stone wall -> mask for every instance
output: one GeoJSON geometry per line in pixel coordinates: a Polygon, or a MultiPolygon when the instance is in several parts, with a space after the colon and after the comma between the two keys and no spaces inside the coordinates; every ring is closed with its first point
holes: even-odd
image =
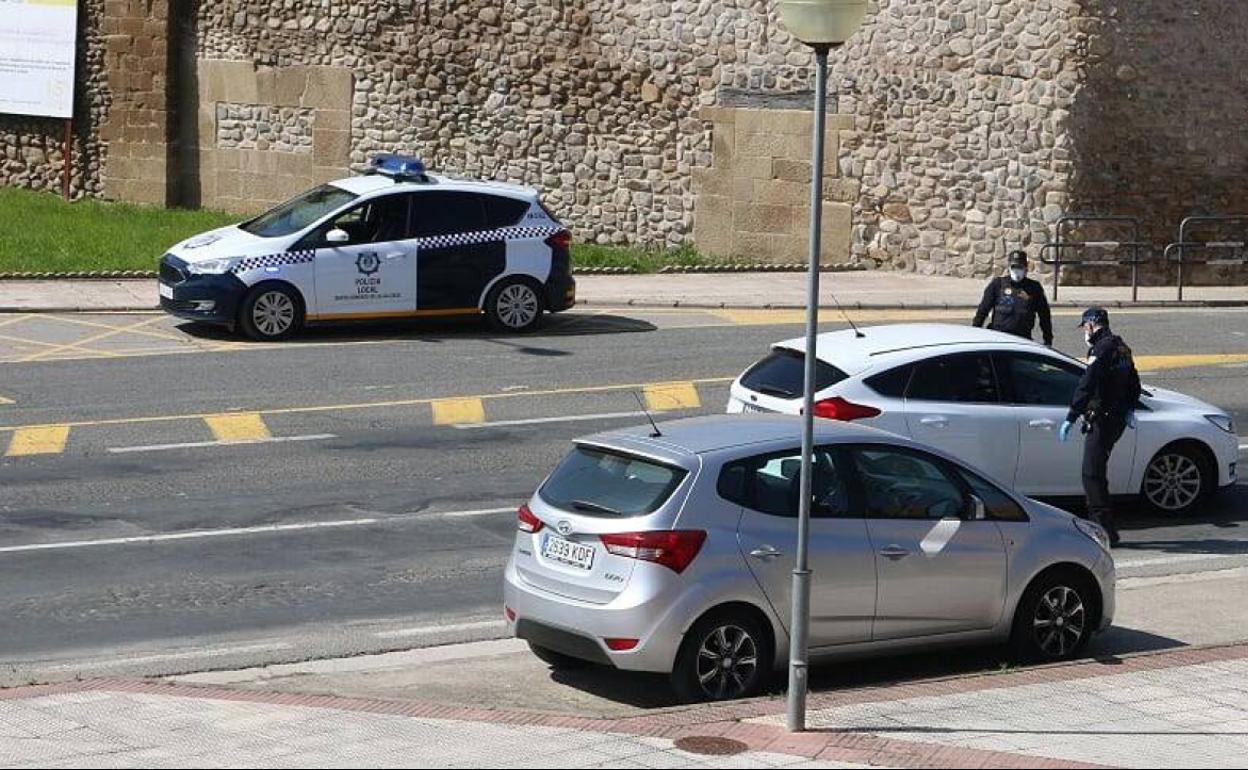
{"type": "Polygon", "coordinates": [[[110,107],[99,128],[101,139],[108,144],[101,173],[102,191],[106,197],[160,205],[172,203],[173,193],[169,167],[171,162],[173,121],[170,85],[169,0],[108,0],[101,26],[104,38],[106,82],[111,98],[110,107]]]}
{"type": "Polygon", "coordinates": [[[243,213],[256,212],[288,198],[318,183],[348,175],[351,128],[350,108],[354,87],[354,74],[347,68],[315,65],[258,66],[250,61],[197,60],[197,125],[194,132],[184,131],[180,139],[185,152],[195,151],[196,176],[183,179],[183,194],[197,200],[201,206],[243,213]]]}
{"type": "MultiPolygon", "coordinates": [[[[74,196],[99,195],[103,189],[100,176],[104,147],[98,129],[108,112],[110,101],[105,64],[105,45],[102,21],[105,15],[105,0],[80,0],[78,19],[78,47],[76,64],[75,121],[71,145],[73,160],[71,191],[74,196]]],[[[0,185],[42,190],[62,190],[64,121],[0,114],[0,185]]]]}
{"type": "MultiPolygon", "coordinates": [[[[1194,3],[1176,3],[1165,0],[1081,0],[1078,22],[1083,85],[1071,113],[1070,148],[1074,162],[1069,187],[1071,210],[1126,214],[1141,217],[1145,240],[1160,245],[1176,240],[1180,219],[1195,214],[1248,214],[1248,134],[1242,128],[1248,109],[1248,82],[1240,74],[1248,47],[1248,5],[1241,0],[1204,0],[1194,3]]],[[[1206,228],[1195,233],[1198,240],[1248,240],[1248,227],[1242,224],[1206,228]]],[[[1226,269],[1204,271],[1206,279],[1225,280],[1229,274],[1226,269]]]]}
{"type": "MultiPolygon", "coordinates": [[[[809,250],[812,111],[721,107],[707,107],[700,114],[713,125],[712,167],[692,170],[696,196],[694,242],[706,252],[758,261],[782,263],[805,263],[809,250]]],[[[823,264],[846,264],[851,258],[852,204],[859,199],[858,181],[841,177],[837,158],[842,132],[853,130],[853,116],[828,115],[825,140],[827,155],[821,233],[823,264]]]]}
{"type": "MultiPolygon", "coordinates": [[[[772,0],[471,0],[437,3],[419,0],[87,0],[83,16],[78,150],[86,160],[75,187],[86,194],[251,211],[287,198],[302,186],[360,169],[374,151],[420,155],[437,171],[535,185],[581,240],[661,247],[691,242],[711,254],[788,262],[805,255],[812,55],[782,28],[772,0]]],[[[1235,77],[1248,21],[1248,5],[1239,0],[1177,4],[1164,0],[873,0],[868,25],[831,58],[825,261],[951,275],[985,275],[1011,247],[1038,249],[1063,211],[1135,212],[1146,221],[1149,241],[1166,243],[1179,216],[1192,212],[1248,210],[1242,185],[1248,142],[1236,127],[1248,104],[1248,88],[1235,77]]],[[[0,117],[0,183],[44,188],[56,183],[56,142],[42,123],[0,117]]]]}

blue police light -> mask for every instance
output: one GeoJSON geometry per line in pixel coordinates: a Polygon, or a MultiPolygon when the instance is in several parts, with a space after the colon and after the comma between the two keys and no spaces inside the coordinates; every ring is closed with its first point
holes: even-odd
{"type": "Polygon", "coordinates": [[[412,157],[394,154],[378,154],[371,159],[370,164],[372,172],[392,177],[398,180],[402,179],[420,181],[427,181],[426,168],[422,161],[412,157]]]}

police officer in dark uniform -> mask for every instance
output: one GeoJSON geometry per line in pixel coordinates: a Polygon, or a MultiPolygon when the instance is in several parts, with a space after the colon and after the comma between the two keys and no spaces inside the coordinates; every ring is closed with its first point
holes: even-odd
{"type": "Polygon", "coordinates": [[[993,279],[988,285],[973,320],[973,326],[981,327],[991,311],[992,318],[988,328],[1026,338],[1031,339],[1037,317],[1039,318],[1044,344],[1052,346],[1053,334],[1050,310],[1045,293],[1039,282],[1027,277],[1028,260],[1025,251],[1017,250],[1009,253],[1008,275],[993,279]]]}
{"type": "Polygon", "coordinates": [[[1134,428],[1133,412],[1141,394],[1141,386],[1131,350],[1121,338],[1110,331],[1108,315],[1104,309],[1094,306],[1083,313],[1080,324],[1089,348],[1089,364],[1076,388],[1066,420],[1059,430],[1059,439],[1065,443],[1075,422],[1082,417],[1085,437],[1082,470],[1088,517],[1106,528],[1112,545],[1118,545],[1119,535],[1114,520],[1108,484],[1108,464],[1113,448],[1129,425],[1134,428]]]}

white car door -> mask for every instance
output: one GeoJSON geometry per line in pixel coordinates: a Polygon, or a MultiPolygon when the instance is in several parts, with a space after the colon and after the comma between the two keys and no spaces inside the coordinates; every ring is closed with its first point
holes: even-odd
{"type": "Polygon", "coordinates": [[[906,391],[906,421],[909,432],[914,439],[941,449],[992,476],[1006,482],[1014,480],[1019,451],[1019,430],[1016,410],[1002,403],[990,352],[973,352],[939,356],[919,362],[906,391]]]}
{"type": "MultiPolygon", "coordinates": [[[[1005,399],[1016,411],[1021,438],[1017,473],[1013,480],[1018,491],[1028,496],[1082,496],[1082,460],[1084,437],[1078,426],[1072,430],[1068,442],[1058,441],[1058,429],[1066,417],[1072,397],[1082,373],[1079,366],[1063,358],[1037,353],[997,353],[994,357],[1002,382],[1005,399]]],[[[1134,492],[1130,487],[1138,434],[1136,430],[1128,428],[1116,445],[1110,457],[1109,475],[1111,494],[1127,494],[1134,492]]]]}
{"type": "Polygon", "coordinates": [[[417,267],[417,242],[410,238],[410,192],[370,199],[346,211],[318,229],[316,239],[315,274],[317,309],[308,316],[314,320],[377,318],[412,315],[416,309],[417,267]],[[346,242],[331,242],[328,234],[335,231],[347,233],[346,242]]]}

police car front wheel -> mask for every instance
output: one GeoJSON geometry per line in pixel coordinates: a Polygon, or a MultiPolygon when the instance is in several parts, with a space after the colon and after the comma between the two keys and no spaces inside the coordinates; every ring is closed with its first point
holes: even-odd
{"type": "Polygon", "coordinates": [[[240,325],[247,336],[259,341],[273,341],[287,338],[295,333],[302,326],[304,315],[302,303],[294,291],[284,286],[271,284],[259,286],[251,290],[243,301],[240,311],[240,325]]]}
{"type": "Polygon", "coordinates": [[[537,326],[542,317],[543,307],[540,294],[530,283],[520,280],[514,280],[501,283],[489,292],[485,305],[485,313],[491,326],[499,331],[520,332],[527,331],[537,326]]]}

